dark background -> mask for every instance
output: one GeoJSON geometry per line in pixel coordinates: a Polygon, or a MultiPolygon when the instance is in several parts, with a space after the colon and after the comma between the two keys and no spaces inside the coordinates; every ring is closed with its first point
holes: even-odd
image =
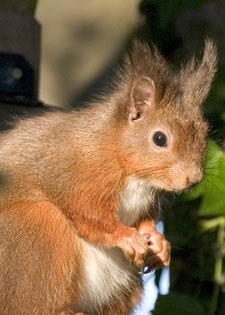
{"type": "MultiPolygon", "coordinates": [[[[172,246],[171,279],[170,295],[158,297],[154,314],[169,314],[173,315],[188,314],[215,314],[220,315],[225,314],[225,270],[224,266],[225,242],[225,157],[224,151],[225,121],[225,1],[189,0],[167,0],[124,1],[122,9],[117,7],[122,1],[114,1],[115,9],[114,15],[103,2],[95,1],[89,1],[92,9],[96,3],[96,13],[85,15],[86,9],[80,1],[68,1],[68,13],[64,9],[60,14],[59,2],[50,0],[45,2],[39,1],[37,15],[43,26],[43,37],[40,93],[40,97],[44,102],[61,107],[81,105],[91,99],[93,94],[111,81],[114,75],[114,67],[121,59],[121,55],[123,47],[129,47],[133,36],[137,36],[156,45],[172,64],[179,65],[198,50],[200,57],[206,36],[212,38],[217,45],[219,58],[218,71],[209,96],[204,104],[203,111],[211,126],[210,138],[205,166],[205,178],[202,183],[195,188],[190,193],[180,196],[169,195],[162,205],[162,215],[165,225],[165,233],[172,246]],[[73,5],[74,21],[71,17],[71,5],[73,5]],[[124,14],[124,24],[121,22],[124,14]]],[[[0,105],[0,128],[10,127],[8,122],[19,117],[24,114],[40,113],[51,108],[36,101],[12,101],[3,99],[0,105]]],[[[66,8],[67,0],[62,4],[66,8]]]]}

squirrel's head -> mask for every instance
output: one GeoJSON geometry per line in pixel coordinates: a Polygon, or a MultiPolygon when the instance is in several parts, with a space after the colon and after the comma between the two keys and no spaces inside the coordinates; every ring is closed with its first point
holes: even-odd
{"type": "Polygon", "coordinates": [[[208,126],[203,117],[201,110],[201,106],[209,91],[216,69],[216,49],[211,40],[206,40],[204,55],[201,62],[197,64],[194,58],[177,73],[173,73],[165,60],[155,47],[151,47],[135,41],[132,55],[126,59],[124,70],[123,89],[127,93],[119,103],[118,109],[122,115],[119,142],[120,161],[128,174],[134,177],[148,179],[155,188],[171,191],[177,191],[189,188],[203,180],[203,165],[206,149],[206,143],[208,126]]]}

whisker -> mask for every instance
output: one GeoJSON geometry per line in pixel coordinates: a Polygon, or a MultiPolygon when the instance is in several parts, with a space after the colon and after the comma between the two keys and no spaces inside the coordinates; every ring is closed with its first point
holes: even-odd
{"type": "Polygon", "coordinates": [[[218,172],[216,173],[221,174],[223,173],[221,172],[225,170],[225,168],[223,168],[219,169],[215,167],[216,168],[208,168],[204,169],[204,174],[207,175],[205,174],[209,175],[213,174],[213,170],[215,173],[216,169],[218,172]]]}
{"type": "Polygon", "coordinates": [[[211,165],[214,165],[212,166],[216,165],[221,164],[225,165],[225,160],[224,162],[222,161],[217,161],[213,162],[207,163],[204,165],[207,166],[207,167],[211,165]]]}
{"type": "Polygon", "coordinates": [[[171,249],[174,249],[184,251],[185,249],[181,247],[176,246],[172,244],[171,245],[171,249]]]}
{"type": "Polygon", "coordinates": [[[216,142],[216,144],[220,145],[224,145],[224,139],[217,139],[216,142]]]}
{"type": "Polygon", "coordinates": [[[208,136],[210,137],[216,133],[220,131],[220,129],[217,129],[209,131],[208,136]]]}
{"type": "Polygon", "coordinates": [[[224,196],[221,195],[222,191],[220,190],[218,186],[213,183],[205,178],[204,180],[206,181],[214,187],[220,194],[222,198],[220,199],[225,200],[224,196]]]}
{"type": "Polygon", "coordinates": [[[220,127],[222,128],[212,130],[208,132],[210,133],[208,133],[209,135],[210,136],[211,136],[216,133],[224,130],[225,128],[225,127],[220,127]]]}
{"type": "Polygon", "coordinates": [[[160,176],[157,178],[163,178],[163,176],[168,174],[169,173],[165,170],[169,167],[167,167],[163,169],[155,169],[151,167],[147,168],[146,168],[138,170],[128,173],[128,175],[139,175],[144,176],[150,174],[155,176],[159,175],[157,174],[160,170],[160,176]]]}
{"type": "MultiPolygon", "coordinates": [[[[220,198],[220,204],[222,201],[223,205],[225,203],[225,199],[223,193],[219,187],[210,181],[206,179],[205,179],[207,183],[212,184],[210,185],[216,189],[216,191],[218,191],[220,198]]],[[[208,198],[209,198],[208,194],[206,194],[205,197],[208,198]]],[[[205,184],[204,182],[203,184],[205,184]]],[[[219,200],[218,201],[219,203],[219,200]]]]}
{"type": "Polygon", "coordinates": [[[212,176],[216,177],[225,182],[225,178],[222,177],[218,175],[210,173],[206,173],[204,174],[208,176],[212,176]]]}
{"type": "Polygon", "coordinates": [[[151,170],[151,168],[146,168],[138,170],[128,173],[128,175],[132,175],[136,174],[136,175],[142,172],[146,172],[151,170]]]}
{"type": "Polygon", "coordinates": [[[225,166],[224,168],[218,167],[220,168],[216,167],[205,167],[204,170],[216,170],[220,171],[221,170],[225,170],[225,166]]]}

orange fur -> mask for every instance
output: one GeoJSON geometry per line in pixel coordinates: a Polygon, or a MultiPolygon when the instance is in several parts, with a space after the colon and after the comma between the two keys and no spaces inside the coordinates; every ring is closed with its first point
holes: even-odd
{"type": "Polygon", "coordinates": [[[35,203],[17,203],[9,208],[5,208],[0,214],[0,223],[2,234],[1,232],[2,254],[0,261],[1,274],[0,275],[0,314],[22,314],[23,310],[30,310],[30,314],[55,314],[56,310],[60,310],[76,303],[76,298],[79,294],[80,286],[82,282],[82,247],[75,233],[71,228],[70,225],[59,210],[51,203],[46,201],[35,203]],[[9,269],[9,263],[14,265],[13,270],[9,269]],[[71,287],[76,288],[76,294],[71,291],[71,287]],[[80,276],[74,278],[74,272],[80,276]]]}
{"type": "Polygon", "coordinates": [[[140,272],[146,265],[150,269],[168,266],[170,259],[170,244],[155,229],[159,209],[154,207],[159,190],[179,191],[199,182],[202,178],[207,132],[207,125],[202,116],[199,106],[207,95],[216,67],[216,55],[214,45],[208,40],[202,62],[198,66],[191,63],[178,74],[173,74],[166,62],[155,48],[150,49],[147,45],[136,42],[131,56],[126,59],[124,67],[114,91],[104,97],[101,102],[92,104],[89,108],[68,113],[54,112],[20,121],[13,130],[1,136],[0,143],[0,308],[0,315],[19,314],[27,315],[124,314],[129,314],[140,299],[142,287],[140,272]],[[160,146],[154,142],[154,135],[159,131],[166,136],[166,146],[160,146]],[[192,79],[196,79],[196,85],[192,84],[192,79]]]}

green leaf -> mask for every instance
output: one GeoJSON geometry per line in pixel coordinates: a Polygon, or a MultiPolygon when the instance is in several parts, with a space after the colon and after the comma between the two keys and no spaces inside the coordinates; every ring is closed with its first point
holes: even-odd
{"type": "Polygon", "coordinates": [[[205,161],[205,175],[203,181],[184,196],[185,200],[192,200],[201,197],[201,201],[199,210],[199,214],[205,216],[225,215],[225,153],[216,143],[209,139],[208,144],[207,153],[205,161]]]}
{"type": "Polygon", "coordinates": [[[204,315],[205,313],[203,308],[200,302],[196,299],[188,295],[182,294],[176,294],[172,293],[168,295],[162,295],[158,297],[155,308],[152,314],[157,315],[163,315],[167,314],[176,315],[204,315]]]}

